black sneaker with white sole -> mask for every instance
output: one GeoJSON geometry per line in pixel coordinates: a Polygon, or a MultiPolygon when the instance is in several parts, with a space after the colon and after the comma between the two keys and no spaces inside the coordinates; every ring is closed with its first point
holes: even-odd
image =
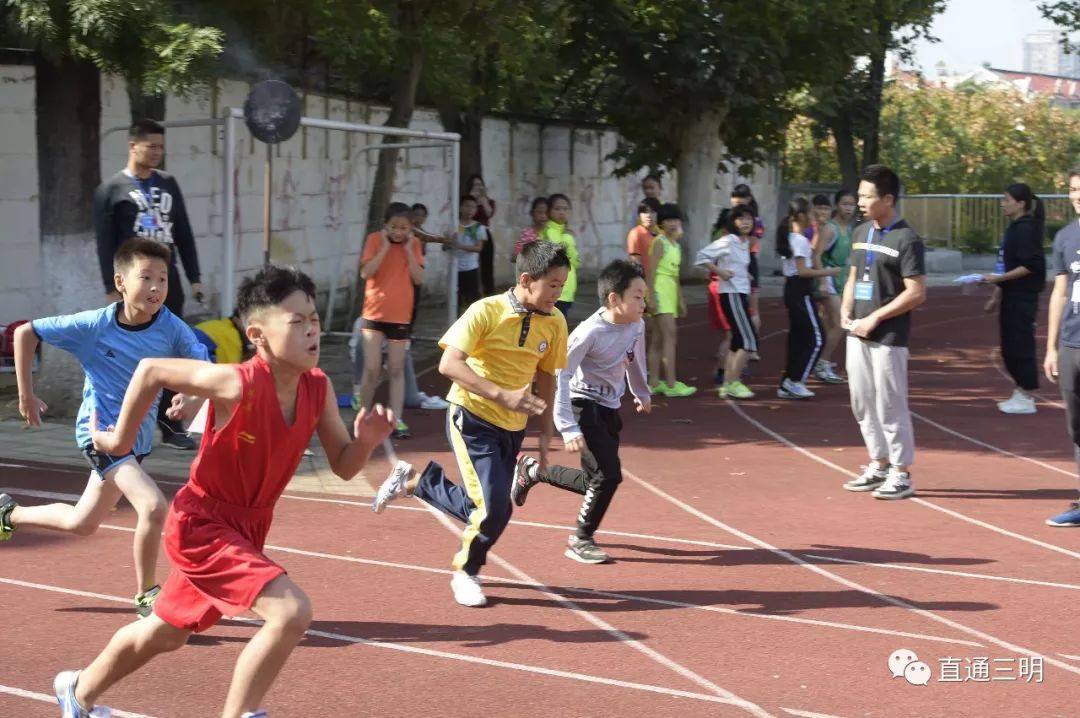
{"type": "Polygon", "coordinates": [[[859,476],[844,483],[843,488],[850,491],[857,492],[864,492],[876,489],[886,482],[888,475],[888,469],[877,468],[874,464],[863,467],[863,473],[859,476]]]}
{"type": "Polygon", "coordinates": [[[515,506],[522,507],[526,501],[529,490],[539,481],[534,477],[539,470],[539,462],[531,456],[521,454],[516,463],[515,472],[511,488],[511,498],[515,506]]]}
{"type": "Polygon", "coordinates": [[[873,496],[877,499],[890,500],[905,499],[914,496],[915,492],[911,480],[910,473],[890,470],[887,478],[883,485],[873,492],[873,496]]]}

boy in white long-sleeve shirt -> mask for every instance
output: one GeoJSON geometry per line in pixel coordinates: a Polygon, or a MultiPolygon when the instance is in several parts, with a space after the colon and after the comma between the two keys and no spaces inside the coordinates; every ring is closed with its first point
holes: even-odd
{"type": "Polygon", "coordinates": [[[581,453],[581,469],[552,465],[542,472],[536,459],[523,454],[518,460],[510,496],[518,507],[522,506],[531,487],[541,481],[584,496],[574,535],[570,536],[565,556],[584,563],[604,563],[610,559],[593,538],[622,480],[621,465],[618,453],[622,423],[619,410],[628,381],[638,412],[648,413],[652,409],[646,371],[643,315],[647,285],[639,265],[623,260],[615,260],[605,267],[598,279],[598,292],[604,306],[570,333],[566,367],[558,371],[554,420],[568,451],[581,453]]]}

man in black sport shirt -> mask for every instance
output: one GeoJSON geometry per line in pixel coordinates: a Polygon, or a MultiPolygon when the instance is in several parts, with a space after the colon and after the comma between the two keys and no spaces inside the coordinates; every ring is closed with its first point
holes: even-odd
{"type": "MultiPolygon", "coordinates": [[[[136,237],[151,239],[168,244],[172,250],[172,260],[169,270],[169,287],[165,305],[179,317],[183,316],[184,295],[177,264],[179,254],[194,295],[200,301],[203,295],[196,247],[181,191],[175,178],[159,169],[164,153],[164,127],[152,120],[140,120],[132,125],[129,134],[127,166],[100,185],[95,194],[95,222],[98,257],[107,300],[113,302],[121,300],[114,284],[113,258],[117,250],[126,240],[136,237]]],[[[159,406],[158,418],[165,445],[190,451],[195,445],[179,422],[166,418],[165,411],[171,403],[172,392],[165,391],[159,406]]]]}
{"type": "Polygon", "coordinates": [[[908,404],[907,363],[912,311],[926,300],[924,246],[914,229],[901,218],[896,208],[901,186],[897,174],[883,165],[871,165],[864,171],[858,190],[858,203],[868,221],[855,229],[841,308],[841,323],[848,331],[846,355],[852,409],[864,439],[871,461],[860,476],[843,484],[849,491],[871,491],[877,499],[905,499],[915,494],[909,470],[914,458],[914,436],[908,404]]]}

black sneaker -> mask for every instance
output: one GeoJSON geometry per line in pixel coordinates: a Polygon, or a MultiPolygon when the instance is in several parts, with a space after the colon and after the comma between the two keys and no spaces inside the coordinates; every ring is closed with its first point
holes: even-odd
{"type": "Polygon", "coordinates": [[[14,526],[10,522],[10,514],[18,505],[10,495],[6,494],[0,494],[0,541],[5,541],[10,539],[14,530],[14,526]]]}
{"type": "Polygon", "coordinates": [[[575,535],[571,535],[568,541],[568,546],[564,554],[567,557],[582,563],[591,564],[600,564],[608,562],[610,558],[595,542],[592,538],[579,538],[575,535]]]}
{"type": "Polygon", "coordinates": [[[197,448],[195,441],[186,433],[169,432],[163,431],[162,440],[162,445],[175,449],[185,451],[191,451],[197,448]]]}
{"type": "Polygon", "coordinates": [[[888,476],[888,468],[878,468],[872,464],[863,467],[863,472],[859,476],[844,483],[843,488],[848,491],[861,492],[872,491],[884,484],[888,476]]]}
{"type": "Polygon", "coordinates": [[[514,504],[519,507],[524,506],[529,490],[539,481],[532,476],[535,472],[539,471],[539,463],[529,455],[521,455],[516,464],[515,473],[511,488],[511,498],[514,504]]]}

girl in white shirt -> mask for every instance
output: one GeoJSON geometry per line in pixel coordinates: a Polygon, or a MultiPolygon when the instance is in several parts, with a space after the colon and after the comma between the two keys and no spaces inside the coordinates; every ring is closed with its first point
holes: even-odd
{"type": "Polygon", "coordinates": [[[813,370],[822,350],[824,336],[812,295],[815,278],[837,276],[840,268],[813,268],[813,253],[810,242],[803,233],[810,223],[811,205],[805,198],[799,197],[791,201],[787,216],[778,228],[776,240],[777,252],[782,258],[782,272],[785,277],[784,298],[789,320],[786,367],[777,396],[786,399],[808,399],[815,395],[805,385],[805,381],[813,370]]]}

